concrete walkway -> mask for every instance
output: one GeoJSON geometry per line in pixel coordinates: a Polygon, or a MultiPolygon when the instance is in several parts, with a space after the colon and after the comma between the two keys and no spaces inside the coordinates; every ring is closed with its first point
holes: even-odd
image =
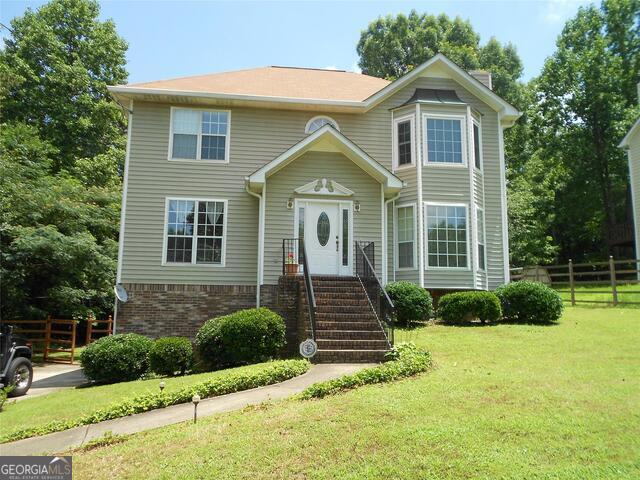
{"type": "MultiPolygon", "coordinates": [[[[174,406],[59,432],[0,445],[0,455],[36,455],[61,452],[84,445],[88,441],[101,437],[108,432],[121,435],[135,433],[193,419],[193,405],[189,403],[174,406]]],[[[286,398],[299,393],[312,384],[328,380],[352,373],[372,365],[368,364],[319,364],[312,366],[310,370],[302,375],[281,383],[226,395],[202,400],[198,407],[198,418],[243,408],[247,406],[286,398]]]]}
{"type": "Polygon", "coordinates": [[[47,363],[43,364],[33,364],[33,380],[30,388],[26,395],[10,399],[20,401],[50,393],[59,390],[71,388],[85,384],[87,380],[83,373],[81,366],[76,364],[66,364],[47,363]]]}

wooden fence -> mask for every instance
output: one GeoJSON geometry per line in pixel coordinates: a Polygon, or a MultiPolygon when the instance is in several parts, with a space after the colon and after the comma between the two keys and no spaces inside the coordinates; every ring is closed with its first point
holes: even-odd
{"type": "MultiPolygon", "coordinates": [[[[44,362],[59,363],[74,363],[77,338],[78,320],[60,319],[52,319],[49,315],[46,319],[38,320],[6,320],[5,323],[15,326],[14,332],[28,339],[32,344],[34,354],[42,354],[44,362]]],[[[110,315],[107,320],[97,320],[90,317],[87,322],[86,344],[95,341],[94,334],[105,334],[109,336],[112,332],[113,322],[110,315]],[[101,328],[94,328],[100,325],[107,325],[101,328]]]]}
{"type": "Polygon", "coordinates": [[[608,261],[588,263],[573,263],[570,259],[568,264],[547,266],[521,267],[511,269],[511,281],[526,280],[538,281],[548,285],[560,292],[568,294],[571,305],[583,303],[618,305],[640,305],[640,296],[632,297],[634,295],[640,295],[640,286],[636,289],[630,291],[629,286],[640,284],[640,265],[638,260],[615,260],[611,256],[608,261]],[[606,295],[605,299],[596,299],[592,296],[606,295]],[[590,294],[592,298],[583,298],[590,294]],[[623,288],[623,293],[619,290],[623,288]]]}

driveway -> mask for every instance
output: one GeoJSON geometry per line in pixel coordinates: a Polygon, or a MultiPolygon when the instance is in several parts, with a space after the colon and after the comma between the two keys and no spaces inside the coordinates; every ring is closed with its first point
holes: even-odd
{"type": "Polygon", "coordinates": [[[30,390],[24,396],[11,399],[19,401],[39,396],[59,390],[71,388],[84,384],[87,380],[84,375],[82,369],[79,365],[67,364],[46,363],[44,364],[34,364],[33,368],[34,376],[30,390]]]}

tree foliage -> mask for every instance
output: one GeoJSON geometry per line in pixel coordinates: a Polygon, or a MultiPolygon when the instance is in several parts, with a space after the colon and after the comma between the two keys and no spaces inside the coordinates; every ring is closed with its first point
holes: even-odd
{"type": "Polygon", "coordinates": [[[0,52],[1,98],[4,107],[0,135],[0,233],[2,287],[0,301],[2,318],[41,317],[47,314],[61,316],[84,316],[90,310],[99,315],[111,311],[113,303],[112,287],[115,279],[124,137],[124,117],[119,106],[108,97],[106,84],[126,81],[124,53],[127,45],[116,33],[113,23],[98,21],[99,8],[96,2],[88,0],[54,0],[35,11],[29,11],[11,22],[12,36],[5,40],[5,48],[0,52]]]}

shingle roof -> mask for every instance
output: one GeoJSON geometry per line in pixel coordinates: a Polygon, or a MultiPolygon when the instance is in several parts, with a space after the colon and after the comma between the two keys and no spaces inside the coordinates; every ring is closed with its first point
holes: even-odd
{"type": "Polygon", "coordinates": [[[205,93],[212,93],[307,99],[349,101],[362,101],[391,83],[386,80],[366,75],[338,70],[270,66],[259,68],[201,75],[126,85],[129,87],[205,93]]]}

